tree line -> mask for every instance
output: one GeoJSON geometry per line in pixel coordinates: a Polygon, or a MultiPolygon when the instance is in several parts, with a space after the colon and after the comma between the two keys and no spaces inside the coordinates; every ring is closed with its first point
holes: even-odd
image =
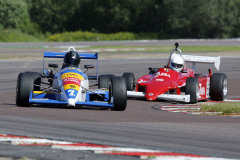
{"type": "Polygon", "coordinates": [[[64,32],[87,31],[99,33],[107,33],[126,32],[150,34],[154,33],[157,34],[159,39],[176,38],[234,38],[240,36],[240,0],[181,0],[0,0],[0,29],[17,29],[25,33],[34,34],[40,33],[45,34],[51,34],[64,32]]]}

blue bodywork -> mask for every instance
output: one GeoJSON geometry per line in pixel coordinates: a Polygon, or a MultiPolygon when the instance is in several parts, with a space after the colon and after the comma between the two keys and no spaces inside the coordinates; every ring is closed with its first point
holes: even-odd
{"type": "MultiPolygon", "coordinates": [[[[66,105],[69,103],[66,101],[62,101],[56,100],[56,96],[55,98],[56,93],[40,92],[42,93],[36,92],[31,92],[29,98],[29,103],[34,104],[40,104],[57,105],[66,105]]],[[[86,92],[86,101],[84,102],[76,102],[76,106],[95,106],[100,107],[113,108],[113,103],[110,103],[109,100],[109,91],[107,91],[101,90],[101,96],[105,97],[104,98],[104,101],[91,101],[91,96],[95,95],[94,94],[93,92],[86,92]]],[[[59,93],[60,95],[62,94],[60,93],[59,93]]]]}

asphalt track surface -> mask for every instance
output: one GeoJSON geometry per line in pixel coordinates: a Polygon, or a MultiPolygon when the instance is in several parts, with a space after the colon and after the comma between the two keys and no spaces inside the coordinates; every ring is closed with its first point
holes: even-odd
{"type": "MultiPolygon", "coordinates": [[[[191,153],[209,156],[240,159],[240,117],[194,115],[161,111],[159,107],[166,104],[171,104],[171,102],[166,102],[156,101],[152,102],[143,100],[129,99],[126,111],[120,112],[105,110],[84,109],[61,107],[52,107],[48,106],[42,107],[33,107],[29,108],[19,107],[15,106],[15,93],[16,81],[18,73],[26,71],[41,71],[42,67],[42,60],[0,60],[0,134],[8,134],[21,135],[79,142],[84,142],[111,145],[123,147],[132,147],[186,153],[191,153]]],[[[69,151],[55,150],[44,147],[29,147],[13,146],[0,143],[0,156],[25,157],[40,159],[140,159],[135,157],[104,155],[93,154],[87,151],[69,151]]],[[[99,74],[114,74],[120,76],[125,72],[134,72],[137,78],[148,73],[147,67],[158,67],[162,66],[166,63],[167,59],[100,59],[99,64],[99,74]]],[[[222,57],[220,71],[227,74],[229,82],[229,93],[228,98],[240,98],[239,88],[240,72],[240,57],[222,57]]],[[[212,65],[197,65],[197,72],[202,73],[206,73],[208,68],[212,65]]]]}

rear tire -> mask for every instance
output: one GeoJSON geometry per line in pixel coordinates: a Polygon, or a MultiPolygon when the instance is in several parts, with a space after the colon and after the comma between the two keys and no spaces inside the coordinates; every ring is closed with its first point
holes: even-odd
{"type": "Polygon", "coordinates": [[[113,79],[112,77],[111,84],[111,92],[113,96],[113,100],[114,106],[112,110],[119,111],[124,111],[126,109],[127,103],[127,94],[126,85],[125,81],[123,77],[114,77],[113,79]]]}
{"type": "Polygon", "coordinates": [[[30,106],[29,101],[29,96],[31,92],[35,89],[40,90],[40,86],[38,86],[34,87],[34,84],[40,85],[41,79],[40,74],[35,72],[27,72],[25,73],[21,73],[18,75],[16,91],[16,102],[17,106],[28,107],[30,106]]]}
{"type": "Polygon", "coordinates": [[[134,73],[127,72],[125,73],[124,73],[122,77],[125,79],[127,91],[133,91],[135,87],[135,77],[134,73]]]}
{"type": "Polygon", "coordinates": [[[222,101],[226,98],[228,90],[228,86],[227,77],[224,73],[214,73],[211,78],[210,81],[210,96],[212,100],[218,101],[222,101]]]}
{"type": "Polygon", "coordinates": [[[112,78],[116,76],[114,75],[100,75],[98,78],[98,87],[99,89],[104,88],[109,89],[109,86],[112,78]]]}
{"type": "Polygon", "coordinates": [[[190,102],[188,103],[196,103],[198,102],[199,92],[199,82],[197,78],[193,77],[188,77],[190,78],[187,78],[186,84],[186,88],[185,93],[186,95],[190,95],[190,102]]]}

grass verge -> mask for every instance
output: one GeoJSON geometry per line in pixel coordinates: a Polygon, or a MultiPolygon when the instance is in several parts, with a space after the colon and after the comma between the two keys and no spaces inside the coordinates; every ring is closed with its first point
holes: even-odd
{"type": "MultiPolygon", "coordinates": [[[[80,48],[83,49],[121,49],[117,52],[142,52],[140,51],[149,52],[155,52],[170,53],[174,46],[90,46],[92,47],[80,48]],[[123,50],[125,49],[130,49],[128,50],[123,50]]],[[[196,53],[203,52],[240,52],[240,46],[180,46],[180,48],[184,53],[191,52],[198,52],[196,53]]]]}
{"type": "Polygon", "coordinates": [[[240,115],[240,103],[236,102],[232,102],[234,103],[218,103],[206,105],[201,105],[201,107],[200,111],[203,112],[221,112],[222,115],[240,115]]]}
{"type": "MultiPolygon", "coordinates": [[[[118,45],[120,46],[97,46],[75,47],[78,52],[93,52],[91,53],[97,52],[100,54],[100,58],[137,58],[135,57],[142,58],[167,58],[174,47],[175,46],[124,46],[118,45]]],[[[42,58],[43,51],[58,51],[63,52],[67,50],[67,46],[63,47],[62,45],[58,45],[51,47],[51,46],[47,48],[43,45],[39,43],[38,47],[26,44],[24,45],[20,45],[13,43],[5,47],[4,46],[0,47],[0,59],[9,59],[42,58]]],[[[236,47],[228,46],[182,46],[181,49],[183,52],[183,54],[195,55],[208,56],[240,56],[240,46],[234,46],[236,47]]]]}
{"type": "Polygon", "coordinates": [[[42,38],[38,37],[28,34],[24,33],[18,30],[12,29],[6,29],[4,30],[0,29],[0,42],[40,42],[45,40],[43,39],[45,38],[41,37],[42,38]]]}

